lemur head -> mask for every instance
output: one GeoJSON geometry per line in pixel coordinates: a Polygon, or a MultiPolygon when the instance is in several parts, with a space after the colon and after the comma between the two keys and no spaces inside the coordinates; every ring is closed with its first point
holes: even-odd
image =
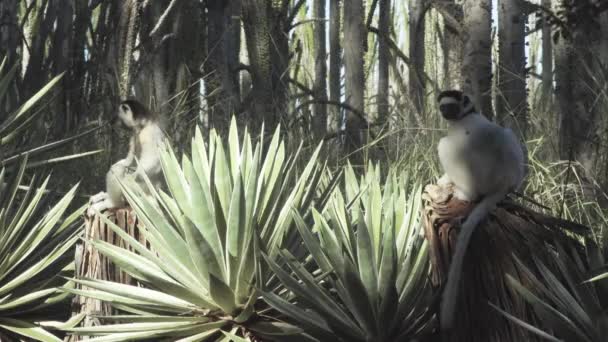
{"type": "Polygon", "coordinates": [[[461,91],[455,90],[447,90],[440,93],[438,97],[439,107],[442,115],[446,120],[453,121],[459,120],[471,113],[475,112],[475,108],[470,98],[461,91]]]}
{"type": "Polygon", "coordinates": [[[120,103],[118,113],[118,118],[125,127],[131,129],[137,129],[143,127],[148,121],[155,120],[155,116],[142,104],[136,100],[125,100],[120,103]]]}

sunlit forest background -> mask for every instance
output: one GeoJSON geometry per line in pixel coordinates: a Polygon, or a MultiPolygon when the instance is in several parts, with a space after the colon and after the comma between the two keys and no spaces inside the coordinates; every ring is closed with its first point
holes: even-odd
{"type": "MultiPolygon", "coordinates": [[[[69,304],[71,294],[100,296],[66,289],[66,278],[49,278],[52,273],[73,277],[73,248],[82,239],[82,209],[91,195],[103,190],[107,169],[128,152],[127,132],[110,124],[122,99],[135,98],[159,115],[173,149],[163,152],[177,182],[157,198],[164,206],[160,216],[149,215],[146,226],[155,224],[163,214],[178,233],[157,237],[163,247],[154,264],[135,255],[129,260],[113,260],[149,288],[178,297],[149,302],[127,290],[107,296],[127,315],[165,317],[156,319],[121,318],[132,328],[79,332],[85,335],[127,334],[109,340],[202,340],[247,341],[277,340],[273,328],[305,340],[375,341],[420,340],[432,336],[432,303],[422,255],[424,248],[416,229],[399,230],[406,220],[418,228],[421,187],[440,176],[435,146],[448,126],[438,113],[436,100],[440,90],[461,89],[471,96],[478,110],[490,119],[514,130],[527,149],[529,166],[524,193],[536,210],[592,228],[581,247],[597,261],[566,260],[560,274],[528,282],[561,282],[534,297],[523,291],[532,302],[544,301],[545,311],[520,319],[540,328],[534,337],[597,342],[607,333],[608,285],[581,293],[576,284],[599,274],[608,251],[608,0],[0,0],[0,296],[0,340],[12,341],[26,338],[53,341],[77,325],[41,325],[40,321],[67,321],[69,304]],[[235,264],[203,231],[199,240],[182,227],[199,226],[196,205],[180,203],[197,199],[215,203],[208,213],[220,232],[218,243],[231,252],[242,251],[235,264]],[[249,325],[255,297],[251,289],[254,278],[268,305],[255,317],[303,325],[249,325]],[[243,186],[243,210],[258,222],[233,221],[232,196],[243,186]],[[251,209],[247,178],[261,176],[256,202],[265,207],[251,209]],[[218,169],[231,173],[233,181],[215,186],[218,169]],[[218,257],[217,264],[201,266],[194,255],[218,257]],[[351,267],[362,281],[359,287],[349,287],[351,267]],[[361,291],[369,296],[371,304],[357,305],[361,291]],[[269,162],[261,157],[273,151],[282,157],[269,162]],[[226,160],[213,150],[225,142],[226,160]],[[366,223],[371,235],[363,239],[358,232],[366,223]],[[193,319],[162,319],[187,312],[193,319]],[[182,268],[180,248],[191,253],[182,268]],[[334,272],[346,272],[332,281],[323,280],[334,272]],[[206,176],[209,186],[189,179],[206,176]],[[219,307],[226,315],[208,315],[219,307]],[[555,312],[572,309],[574,317],[555,312]],[[288,247],[304,238],[298,249],[288,247]],[[233,305],[217,298],[232,297],[233,305]],[[189,183],[184,193],[174,189],[189,183]],[[245,227],[230,233],[230,225],[245,227]],[[240,237],[230,246],[230,234],[240,237]],[[558,328],[566,316],[568,328],[558,328]],[[260,143],[260,156],[251,141],[260,143]]],[[[152,210],[133,193],[129,201],[136,210],[152,210]]],[[[113,247],[96,245],[108,255],[120,255],[113,247]]],[[[98,291],[112,290],[89,284],[98,291]]]]}

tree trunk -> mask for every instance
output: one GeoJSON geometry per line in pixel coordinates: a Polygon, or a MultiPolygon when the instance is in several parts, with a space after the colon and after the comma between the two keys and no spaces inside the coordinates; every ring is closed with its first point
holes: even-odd
{"type": "MultiPolygon", "coordinates": [[[[125,249],[135,253],[134,249],[120,237],[106,224],[100,218],[98,214],[93,217],[85,217],[84,237],[83,242],[77,245],[75,253],[75,276],[79,278],[88,278],[108,281],[137,286],[138,282],[132,279],[131,276],[112,263],[108,258],[93,247],[89,241],[100,240],[125,249]]],[[[105,316],[116,314],[117,310],[112,308],[111,303],[82,296],[74,296],[72,300],[72,317],[82,313],[87,315],[78,327],[89,327],[103,325],[96,316],[105,316]]],[[[142,226],[135,214],[129,207],[122,209],[113,209],[101,215],[108,215],[108,219],[142,244],[147,245],[144,235],[140,233],[142,226]]],[[[63,341],[72,342],[86,340],[86,336],[68,335],[63,341]]],[[[80,290],[93,290],[83,285],[77,285],[76,288],[80,290]]]]}
{"type": "Polygon", "coordinates": [[[464,57],[462,69],[462,73],[464,80],[463,88],[466,93],[470,94],[477,108],[486,116],[490,118],[493,116],[491,95],[492,73],[491,46],[491,18],[492,0],[465,0],[463,4],[463,10],[464,18],[463,22],[464,30],[464,57]]]}
{"type": "Polygon", "coordinates": [[[425,67],[425,44],[424,40],[425,34],[425,7],[426,5],[424,0],[410,0],[409,5],[409,55],[410,59],[409,72],[409,87],[411,99],[418,114],[422,113],[424,109],[425,80],[423,76],[425,67]]]}
{"type": "Polygon", "coordinates": [[[249,115],[250,122],[255,128],[256,124],[264,121],[266,130],[272,132],[281,120],[281,114],[287,110],[287,83],[284,79],[287,75],[289,52],[287,25],[287,6],[283,7],[282,1],[274,0],[270,1],[264,0],[243,0],[243,19],[252,79],[252,92],[250,98],[252,103],[249,115]]]}
{"type": "Polygon", "coordinates": [[[0,58],[7,57],[8,65],[12,65],[16,62],[17,58],[16,54],[19,41],[19,24],[17,16],[18,10],[18,0],[2,0],[0,3],[0,58]]]}
{"type": "MultiPolygon", "coordinates": [[[[330,53],[329,64],[329,100],[336,103],[341,101],[341,80],[342,56],[341,58],[342,50],[340,40],[341,15],[340,0],[329,0],[329,19],[330,23],[329,34],[330,53]]],[[[331,132],[338,132],[341,128],[341,112],[339,106],[331,106],[329,121],[329,128],[331,132]]]]}
{"type": "MultiPolygon", "coordinates": [[[[348,110],[346,117],[346,143],[347,151],[353,153],[362,147],[365,125],[364,118],[360,116],[364,111],[364,58],[364,10],[362,0],[350,0],[344,2],[344,46],[345,78],[346,103],[357,111],[348,110]]],[[[363,162],[359,152],[353,156],[354,163],[363,162]]]]}
{"type": "MultiPolygon", "coordinates": [[[[459,290],[458,309],[453,329],[446,333],[443,339],[438,337],[431,341],[468,342],[481,342],[544,341],[518,324],[508,320],[487,304],[492,303],[518,318],[528,322],[535,322],[538,318],[533,313],[531,305],[521,301],[521,297],[509,285],[508,275],[526,284],[526,272],[531,272],[538,277],[542,277],[542,272],[538,269],[536,261],[540,260],[547,265],[555,265],[551,261],[555,259],[553,251],[556,242],[575,253],[581,247],[579,242],[567,234],[583,234],[587,232],[587,228],[578,224],[542,214],[509,201],[503,201],[483,223],[478,226],[470,241],[465,258],[462,280],[459,290]],[[525,271],[519,263],[514,260],[513,255],[526,266],[525,271]]],[[[427,185],[422,196],[424,212],[422,222],[428,243],[431,267],[430,279],[435,291],[441,291],[446,281],[452,256],[458,236],[459,227],[457,222],[462,222],[474,206],[470,203],[457,200],[453,195],[453,189],[440,187],[436,185],[427,185]]]]}
{"type": "MultiPolygon", "coordinates": [[[[54,122],[54,138],[60,138],[73,129],[72,125],[74,121],[70,109],[72,104],[71,98],[73,93],[79,93],[85,91],[84,87],[73,87],[73,84],[78,84],[78,82],[73,82],[73,70],[70,65],[77,50],[72,47],[76,35],[72,29],[74,25],[75,9],[75,4],[73,0],[69,0],[61,3],[54,3],[57,14],[56,28],[54,34],[51,38],[51,42],[49,55],[52,61],[51,74],[57,75],[63,72],[69,72],[62,80],[62,90],[57,90],[58,96],[54,108],[56,115],[54,122]]],[[[83,105],[82,97],[80,93],[75,99],[79,98],[80,105],[83,105]]],[[[81,84],[84,79],[84,75],[80,75],[81,84]]],[[[75,106],[79,103],[73,103],[75,106]]]]}
{"type": "Polygon", "coordinates": [[[384,126],[387,122],[390,113],[389,100],[389,79],[390,49],[388,41],[390,36],[391,12],[391,0],[380,0],[379,7],[379,14],[378,27],[379,31],[378,44],[378,87],[377,100],[378,124],[384,126]]]}
{"type": "MultiPolygon", "coordinates": [[[[443,72],[445,80],[444,85],[447,89],[462,89],[462,79],[461,75],[463,56],[463,38],[459,29],[459,27],[455,27],[449,20],[444,20],[443,51],[443,72]]],[[[463,22],[463,12],[462,5],[457,3],[453,0],[452,0],[443,5],[443,9],[446,13],[446,14],[457,21],[455,24],[459,24],[463,22]]]]}
{"type": "Polygon", "coordinates": [[[232,1],[218,0],[211,0],[206,2],[207,10],[207,50],[203,68],[204,70],[205,89],[209,111],[209,123],[221,127],[228,127],[231,115],[235,113],[240,101],[238,87],[235,76],[238,60],[238,49],[236,45],[232,16],[234,10],[232,1]]]}
{"type": "Polygon", "coordinates": [[[316,20],[314,24],[315,48],[315,77],[313,89],[315,100],[320,102],[315,104],[313,110],[313,131],[314,135],[317,139],[321,139],[325,135],[327,127],[327,63],[326,30],[326,0],[314,0],[314,17],[316,20]]]}
{"type": "MultiPolygon", "coordinates": [[[[594,58],[593,51],[599,44],[599,32],[593,21],[588,18],[579,18],[579,22],[572,36],[566,37],[560,37],[555,47],[555,64],[556,94],[559,116],[560,155],[562,159],[577,161],[583,166],[586,178],[585,182],[591,187],[592,181],[596,172],[599,143],[598,120],[599,110],[596,106],[596,95],[599,91],[599,86],[595,80],[593,73],[594,58]]],[[[586,193],[590,199],[594,195],[590,191],[586,193]]],[[[554,4],[555,9],[559,9],[561,4],[554,4]]]]}
{"type": "MultiPolygon", "coordinates": [[[[18,0],[2,0],[0,3],[0,62],[6,57],[7,66],[11,67],[18,63],[17,49],[19,42],[19,26],[17,14],[18,12],[18,0]]],[[[2,120],[8,108],[16,108],[18,102],[16,89],[13,87],[12,89],[8,89],[8,95],[5,100],[6,108],[0,108],[0,121],[2,120]]]]}
{"type": "MultiPolygon", "coordinates": [[[[551,104],[553,96],[553,51],[552,30],[546,15],[543,16],[542,37],[542,98],[545,105],[551,104]]],[[[545,8],[550,9],[552,0],[542,0],[541,5],[545,8]]]]}
{"type": "Polygon", "coordinates": [[[520,137],[525,137],[527,126],[527,103],[526,82],[525,29],[526,16],[519,1],[505,0],[499,0],[499,52],[498,83],[498,93],[496,97],[496,107],[497,121],[501,124],[512,129],[520,137]]]}
{"type": "Polygon", "coordinates": [[[141,22],[141,0],[128,0],[123,3],[119,25],[119,31],[121,35],[121,41],[119,53],[120,73],[119,92],[121,100],[131,96],[131,91],[133,71],[133,54],[139,29],[141,22]]]}

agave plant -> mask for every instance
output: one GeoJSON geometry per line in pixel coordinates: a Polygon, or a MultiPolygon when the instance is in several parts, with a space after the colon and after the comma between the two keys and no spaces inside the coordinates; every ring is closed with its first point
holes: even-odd
{"type": "MultiPolygon", "coordinates": [[[[44,341],[62,341],[43,327],[53,325],[40,322],[44,317],[45,310],[64,300],[69,295],[58,288],[67,285],[65,279],[56,275],[69,276],[72,260],[70,250],[78,239],[79,226],[77,222],[82,211],[78,210],[63,220],[64,214],[75,194],[76,187],[72,188],[68,193],[49,209],[45,202],[45,192],[48,182],[48,177],[36,191],[37,182],[35,178],[29,183],[28,192],[18,193],[26,165],[24,160],[19,168],[10,172],[3,168],[0,172],[0,299],[0,339],[4,338],[11,341],[17,340],[19,336],[44,341]]],[[[52,328],[61,327],[56,325],[52,328]]]]}
{"type": "Polygon", "coordinates": [[[123,190],[128,201],[145,227],[142,231],[152,251],[107,220],[107,224],[135,250],[137,254],[101,241],[92,241],[93,246],[146,287],[131,286],[90,279],[78,279],[74,281],[94,290],[67,290],[74,293],[111,302],[125,314],[101,318],[116,324],[69,329],[73,333],[97,336],[100,341],[110,341],[171,338],[185,341],[226,340],[230,336],[247,340],[266,335],[296,333],[298,329],[261,315],[259,310],[264,307],[255,286],[268,280],[270,276],[268,269],[260,266],[258,249],[263,249],[271,256],[276,255],[282,242],[292,226],[292,210],[305,214],[309,209],[320,182],[324,167],[317,163],[318,148],[302,170],[298,170],[298,152],[288,158],[278,130],[267,147],[262,137],[254,147],[246,131],[241,145],[233,119],[226,148],[219,136],[212,130],[207,146],[199,129],[193,138],[191,159],[184,155],[180,165],[171,148],[161,148],[161,160],[169,192],[154,190],[154,196],[144,197],[132,184],[124,184],[123,190]]]}
{"type": "Polygon", "coordinates": [[[535,326],[494,307],[506,317],[524,327],[530,331],[550,341],[583,341],[594,342],[605,341],[608,334],[608,274],[601,274],[589,279],[588,274],[592,273],[589,267],[595,268],[601,266],[605,269],[605,260],[593,242],[589,241],[586,246],[590,252],[588,260],[581,260],[579,251],[574,251],[568,255],[562,246],[558,244],[555,261],[560,273],[555,275],[545,264],[537,260],[536,265],[542,277],[537,277],[520,262],[522,268],[529,283],[524,286],[514,278],[509,276],[510,285],[529,303],[533,306],[535,312],[540,320],[540,328],[535,326]]]}
{"type": "Polygon", "coordinates": [[[418,186],[407,196],[407,176],[398,177],[392,172],[383,190],[380,184],[380,170],[371,168],[359,183],[350,167],[346,171],[343,191],[335,191],[324,214],[313,210],[313,225],[312,230],[297,212],[293,213],[300,234],[317,267],[311,268],[306,260],[300,261],[287,250],[281,250],[279,261],[266,257],[267,262],[288,291],[282,295],[266,291],[263,296],[268,303],[302,327],[308,335],[323,341],[401,341],[408,340],[428,329],[432,312],[429,308],[429,289],[427,281],[428,263],[426,242],[420,235],[419,215],[421,190],[418,186]]]}
{"type": "MultiPolygon", "coordinates": [[[[98,129],[96,128],[65,139],[46,144],[41,146],[27,147],[19,151],[12,151],[11,144],[27,130],[44,111],[45,106],[40,104],[42,100],[53,90],[63,77],[63,74],[55,77],[50,81],[41,89],[16,109],[7,112],[3,112],[7,106],[5,103],[9,89],[14,80],[15,74],[17,69],[15,64],[11,68],[7,64],[7,60],[5,57],[0,64],[0,118],[4,118],[0,123],[0,166],[5,166],[11,164],[18,163],[26,154],[30,157],[41,154],[64,145],[91,133],[98,129]]],[[[28,167],[44,165],[92,155],[101,151],[91,151],[83,153],[51,159],[32,162],[28,163],[28,167]]]]}

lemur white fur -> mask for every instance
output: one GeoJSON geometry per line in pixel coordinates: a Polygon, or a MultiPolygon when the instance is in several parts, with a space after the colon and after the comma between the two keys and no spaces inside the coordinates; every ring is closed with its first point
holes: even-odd
{"type": "Polygon", "coordinates": [[[524,151],[517,137],[510,129],[501,127],[475,111],[473,105],[467,96],[458,91],[445,91],[440,96],[440,107],[444,116],[448,121],[448,134],[440,140],[438,148],[439,159],[445,173],[438,183],[444,185],[453,182],[455,190],[454,195],[459,199],[473,202],[481,200],[475,207],[461,226],[441,302],[440,315],[441,329],[452,329],[464,258],[470,239],[476,227],[496,206],[509,193],[518,189],[524,179],[524,151]]]}
{"type": "Polygon", "coordinates": [[[131,176],[146,192],[148,188],[143,177],[146,175],[154,187],[159,187],[163,182],[163,178],[158,148],[163,141],[164,134],[156,117],[149,112],[143,105],[133,99],[121,103],[118,112],[118,119],[129,129],[133,132],[129,144],[129,151],[126,157],[112,165],[106,176],[106,192],[101,192],[91,197],[88,215],[94,215],[96,211],[101,212],[108,209],[126,206],[126,201],[122,193],[119,180],[123,181],[131,176]]]}

